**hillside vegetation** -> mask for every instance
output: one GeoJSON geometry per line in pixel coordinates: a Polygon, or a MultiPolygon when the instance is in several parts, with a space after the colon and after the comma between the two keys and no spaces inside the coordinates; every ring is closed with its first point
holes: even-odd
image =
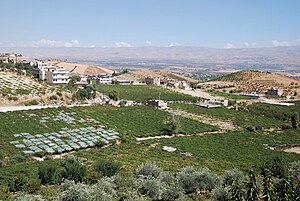
{"type": "Polygon", "coordinates": [[[150,85],[97,85],[97,89],[107,95],[115,90],[118,94],[120,99],[130,100],[140,102],[146,102],[147,100],[154,99],[159,99],[169,101],[191,101],[195,102],[197,101],[197,97],[195,97],[188,95],[169,90],[161,87],[150,85]]]}
{"type": "Polygon", "coordinates": [[[298,79],[292,78],[278,74],[266,72],[258,71],[240,71],[235,73],[229,74],[215,79],[209,82],[199,84],[201,87],[209,89],[210,88],[220,90],[224,90],[227,92],[232,91],[236,91],[253,92],[253,91],[262,93],[266,92],[268,88],[274,87],[284,89],[286,94],[293,95],[296,91],[299,95],[300,89],[300,80],[298,79]]]}

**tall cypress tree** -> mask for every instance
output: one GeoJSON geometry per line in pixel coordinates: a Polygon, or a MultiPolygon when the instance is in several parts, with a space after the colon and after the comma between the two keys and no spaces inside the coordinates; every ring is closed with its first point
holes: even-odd
{"type": "Polygon", "coordinates": [[[292,127],[295,129],[297,129],[299,125],[299,116],[298,112],[294,112],[292,116],[292,127]]]}

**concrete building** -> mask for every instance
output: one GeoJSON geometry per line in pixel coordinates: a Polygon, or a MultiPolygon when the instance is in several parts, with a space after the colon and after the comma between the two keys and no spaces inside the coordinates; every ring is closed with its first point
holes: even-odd
{"type": "Polygon", "coordinates": [[[112,79],[109,77],[105,77],[107,78],[97,78],[96,80],[96,84],[112,84],[112,79]]]}
{"type": "Polygon", "coordinates": [[[130,85],[134,82],[133,81],[122,79],[120,79],[116,78],[118,79],[113,79],[112,84],[125,85],[130,85]]]}
{"type": "Polygon", "coordinates": [[[148,102],[147,100],[147,105],[153,107],[162,109],[166,109],[167,107],[167,102],[166,102],[162,100],[149,100],[148,102]]]}
{"type": "Polygon", "coordinates": [[[48,72],[47,70],[46,75],[47,83],[49,83],[51,85],[57,85],[68,84],[69,82],[69,70],[68,70],[63,67],[55,66],[57,67],[52,68],[48,68],[48,72]]]}
{"type": "Polygon", "coordinates": [[[149,85],[160,85],[160,78],[156,78],[146,77],[145,79],[145,83],[149,85]]]}
{"type": "Polygon", "coordinates": [[[38,64],[38,76],[40,80],[47,80],[47,72],[50,71],[57,69],[55,68],[57,67],[52,65],[38,64]]]}
{"type": "Polygon", "coordinates": [[[274,87],[271,88],[267,90],[267,94],[273,96],[282,96],[283,94],[283,90],[278,88],[272,88],[274,87]]]}
{"type": "Polygon", "coordinates": [[[210,100],[202,102],[198,104],[196,104],[202,107],[209,108],[224,107],[228,107],[228,100],[210,100]]]}

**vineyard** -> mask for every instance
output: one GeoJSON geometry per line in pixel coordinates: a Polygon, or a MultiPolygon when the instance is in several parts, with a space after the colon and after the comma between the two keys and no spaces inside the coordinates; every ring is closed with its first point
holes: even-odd
{"type": "MultiPolygon", "coordinates": [[[[216,172],[222,173],[227,169],[237,168],[245,172],[252,168],[257,168],[266,161],[270,160],[274,157],[279,157],[287,163],[300,160],[300,155],[292,153],[287,153],[269,149],[266,145],[275,146],[287,143],[295,143],[299,142],[300,138],[297,131],[287,131],[284,135],[273,132],[267,135],[263,133],[243,132],[231,132],[224,134],[215,134],[200,136],[181,137],[168,139],[150,140],[139,143],[134,142],[130,143],[124,143],[101,149],[95,148],[83,149],[73,153],[76,156],[87,159],[90,163],[100,158],[104,158],[108,160],[118,161],[122,165],[122,169],[127,172],[131,172],[142,163],[149,161],[155,161],[161,167],[169,171],[175,171],[186,166],[207,167],[216,172]],[[177,148],[176,152],[167,152],[162,150],[162,146],[171,146],[177,148]],[[191,156],[182,155],[182,153],[190,153],[191,156]]],[[[29,161],[27,162],[0,168],[0,174],[5,178],[16,176],[20,172],[31,177],[37,175],[37,170],[41,163],[37,161],[29,161]]],[[[44,161],[45,164],[61,163],[61,160],[51,160],[49,161],[44,161]]]]}
{"type": "Polygon", "coordinates": [[[289,121],[293,113],[296,112],[300,113],[300,101],[296,101],[295,104],[295,106],[285,107],[263,103],[256,103],[249,105],[246,109],[250,112],[254,114],[263,116],[270,117],[280,120],[285,121],[289,121]]]}
{"type": "Polygon", "coordinates": [[[10,73],[0,73],[0,89],[1,93],[7,95],[7,94],[12,95],[19,95],[38,94],[44,94],[54,90],[54,88],[38,82],[28,77],[14,74],[10,73]]]}
{"type": "Polygon", "coordinates": [[[183,94],[176,92],[160,87],[148,85],[97,85],[98,89],[100,92],[104,92],[107,96],[110,92],[115,91],[119,94],[119,98],[122,99],[135,101],[140,102],[144,102],[150,99],[158,99],[170,101],[193,101],[193,102],[197,101],[197,98],[192,96],[183,94]]]}
{"type": "MultiPolygon", "coordinates": [[[[121,135],[134,137],[139,136],[152,136],[166,134],[169,126],[164,123],[169,113],[163,111],[143,106],[118,108],[111,106],[93,106],[91,107],[79,107],[51,109],[44,109],[28,111],[20,111],[4,113],[0,113],[0,119],[1,123],[0,130],[2,137],[0,144],[0,156],[10,155],[24,151],[33,151],[33,153],[42,151],[50,153],[70,151],[74,149],[84,148],[93,146],[97,139],[101,139],[105,142],[111,138],[113,139],[121,135]]],[[[181,118],[180,123],[180,128],[179,132],[185,134],[190,134],[218,129],[218,128],[189,119],[185,118],[181,118]]]]}
{"type": "Polygon", "coordinates": [[[186,111],[190,113],[202,115],[207,115],[207,116],[219,119],[228,120],[232,121],[235,125],[243,127],[252,126],[258,127],[261,128],[266,128],[281,127],[283,124],[283,122],[277,119],[266,117],[259,115],[246,111],[238,111],[233,109],[221,108],[212,108],[208,110],[208,109],[200,107],[196,105],[182,104],[172,104],[171,107],[172,108],[186,111]]]}

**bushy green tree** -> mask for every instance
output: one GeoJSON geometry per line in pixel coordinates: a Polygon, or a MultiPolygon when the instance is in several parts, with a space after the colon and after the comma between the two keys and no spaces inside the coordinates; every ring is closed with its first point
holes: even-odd
{"type": "Polygon", "coordinates": [[[197,184],[196,180],[197,176],[197,170],[193,167],[189,166],[184,168],[183,168],[177,173],[177,177],[179,185],[184,191],[186,194],[190,194],[196,192],[197,188],[197,184]]]}
{"type": "Polygon", "coordinates": [[[61,177],[61,173],[58,166],[57,165],[47,164],[43,164],[39,167],[38,172],[38,177],[41,181],[42,184],[49,184],[51,185],[56,184],[60,181],[61,177]]]}
{"type": "Polygon", "coordinates": [[[171,134],[175,134],[175,135],[179,134],[180,129],[181,125],[180,123],[181,119],[179,116],[173,114],[168,116],[167,117],[165,121],[165,125],[166,124],[168,128],[168,132],[171,134]]]}
{"type": "Polygon", "coordinates": [[[96,200],[107,201],[115,200],[117,193],[116,189],[117,187],[115,183],[115,181],[113,177],[109,178],[110,177],[103,177],[99,182],[95,184],[91,187],[92,189],[93,194],[92,196],[92,200],[96,200]]]}
{"type": "Polygon", "coordinates": [[[82,164],[81,161],[73,156],[68,156],[64,161],[64,167],[63,176],[65,179],[72,180],[77,183],[78,182],[82,182],[87,173],[87,169],[85,165],[82,164]]]}
{"type": "Polygon", "coordinates": [[[115,101],[118,101],[119,99],[119,95],[117,91],[114,90],[108,94],[109,98],[115,101]]]}
{"type": "Polygon", "coordinates": [[[0,200],[10,200],[11,195],[10,197],[10,191],[8,186],[3,184],[1,185],[0,186],[0,200]]]}
{"type": "Polygon", "coordinates": [[[140,176],[140,177],[135,179],[134,184],[134,186],[138,191],[141,195],[144,195],[156,200],[159,199],[162,192],[162,184],[159,178],[155,178],[151,176],[145,178],[145,177],[140,176]]]}
{"type": "Polygon", "coordinates": [[[26,182],[25,177],[22,175],[20,175],[14,178],[9,179],[8,184],[9,190],[12,192],[22,191],[24,189],[26,182]]]}
{"type": "Polygon", "coordinates": [[[162,170],[153,162],[149,162],[149,161],[141,165],[136,169],[135,174],[135,175],[139,176],[150,177],[157,178],[161,177],[162,173],[162,170]]]}
{"type": "Polygon", "coordinates": [[[31,178],[27,180],[24,188],[24,191],[30,194],[36,193],[40,188],[41,186],[41,181],[39,179],[35,178],[31,178]]]}
{"type": "Polygon", "coordinates": [[[222,181],[222,186],[226,187],[227,186],[232,186],[234,182],[238,184],[242,184],[243,180],[244,180],[244,176],[242,172],[240,170],[236,169],[231,169],[233,170],[226,170],[223,175],[221,179],[222,181]]]}
{"type": "Polygon", "coordinates": [[[92,195],[93,193],[90,187],[87,185],[80,183],[75,184],[75,182],[73,181],[66,181],[66,183],[62,184],[62,188],[64,188],[63,192],[61,193],[60,200],[63,201],[88,201],[92,200],[92,195]]]}
{"type": "Polygon", "coordinates": [[[181,188],[177,185],[169,185],[171,186],[164,187],[162,191],[161,200],[166,201],[173,201],[177,199],[181,199],[184,195],[184,193],[182,189],[183,188],[181,188]]]}
{"type": "Polygon", "coordinates": [[[117,163],[112,161],[106,160],[99,160],[95,163],[94,167],[96,171],[101,173],[104,176],[109,177],[113,176],[117,173],[118,173],[121,167],[120,164],[117,163]]]}
{"type": "Polygon", "coordinates": [[[207,168],[204,168],[197,172],[196,177],[196,181],[198,189],[202,191],[210,191],[214,189],[215,187],[219,185],[219,180],[218,176],[211,171],[207,168]]]}

